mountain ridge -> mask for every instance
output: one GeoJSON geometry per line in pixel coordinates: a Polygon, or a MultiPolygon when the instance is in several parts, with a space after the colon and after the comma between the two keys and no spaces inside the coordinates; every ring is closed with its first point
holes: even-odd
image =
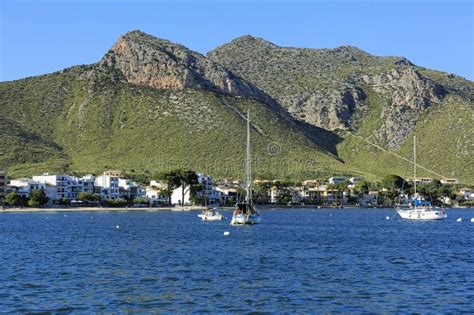
{"type": "MultiPolygon", "coordinates": [[[[351,46],[323,49],[280,47],[261,38],[244,35],[216,48],[205,56],[173,42],[156,38],[137,30],[123,34],[97,63],[72,67],[47,75],[0,83],[0,110],[5,119],[17,123],[16,133],[2,139],[4,144],[13,148],[0,162],[19,174],[42,170],[51,171],[55,169],[84,172],[97,172],[106,167],[122,168],[142,175],[160,171],[164,165],[152,165],[158,153],[162,160],[187,160],[197,170],[226,159],[234,153],[241,157],[243,152],[239,145],[245,109],[250,107],[255,114],[254,134],[257,154],[262,160],[261,165],[290,160],[305,166],[308,160],[312,166],[303,170],[294,165],[292,170],[279,167],[258,171],[256,176],[274,178],[300,178],[336,174],[359,174],[373,179],[387,172],[401,173],[400,164],[390,162],[394,167],[384,169],[380,164],[364,162],[371,153],[375,159],[384,160],[379,154],[349,135],[363,136],[390,151],[406,154],[408,139],[414,131],[421,122],[432,112],[449,107],[467,113],[472,106],[473,84],[458,77],[415,66],[403,57],[377,57],[351,46]],[[33,133],[42,139],[40,148],[32,148],[33,133]],[[24,149],[20,151],[18,143],[25,143],[24,149]],[[45,153],[34,156],[35,149],[45,153]],[[276,144],[278,154],[270,150],[276,144]],[[14,164],[16,154],[20,163],[14,164]]],[[[470,161],[470,147],[456,144],[461,153],[459,162],[451,162],[457,171],[452,175],[470,179],[474,174],[461,165],[470,161]]],[[[239,176],[243,165],[236,165],[232,171],[210,170],[211,174],[221,176],[239,176]]],[[[459,133],[472,134],[472,128],[461,128],[459,133]]],[[[455,143],[461,135],[454,133],[455,143]]]]}

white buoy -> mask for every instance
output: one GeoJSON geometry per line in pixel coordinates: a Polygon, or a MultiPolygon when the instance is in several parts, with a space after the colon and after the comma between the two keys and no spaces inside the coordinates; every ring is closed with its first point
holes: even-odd
{"type": "Polygon", "coordinates": [[[457,222],[461,222],[462,220],[462,218],[459,218],[455,221],[457,222]]]}
{"type": "Polygon", "coordinates": [[[386,216],[386,220],[390,220],[390,217],[388,216],[386,216]]]}
{"type": "Polygon", "coordinates": [[[116,225],[116,229],[119,229],[121,227],[118,225],[116,225]]]}
{"type": "Polygon", "coordinates": [[[229,231],[225,231],[223,234],[225,235],[223,236],[227,236],[231,234],[230,233],[229,231]]]}

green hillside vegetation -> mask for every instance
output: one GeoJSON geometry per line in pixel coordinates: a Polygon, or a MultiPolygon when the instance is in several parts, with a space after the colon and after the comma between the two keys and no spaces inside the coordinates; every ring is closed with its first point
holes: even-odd
{"type": "Polygon", "coordinates": [[[245,135],[245,112],[249,107],[253,126],[252,142],[256,176],[264,178],[292,178],[321,177],[337,174],[348,173],[348,169],[328,152],[324,152],[301,131],[300,127],[272,110],[268,105],[240,97],[226,96],[202,90],[187,89],[179,91],[156,89],[115,82],[106,78],[83,80],[76,79],[76,73],[65,72],[0,84],[1,111],[16,128],[6,128],[7,136],[2,137],[6,147],[13,148],[1,160],[2,165],[7,165],[12,176],[25,176],[46,171],[65,171],[83,173],[98,173],[108,168],[121,169],[129,173],[150,175],[163,171],[182,167],[207,172],[218,177],[243,177],[245,135]]]}
{"type": "Polygon", "coordinates": [[[351,134],[347,134],[344,141],[338,145],[339,156],[352,167],[375,175],[374,179],[379,178],[387,174],[397,174],[404,177],[413,177],[413,164],[392,154],[395,154],[408,160],[413,161],[413,135],[417,135],[417,175],[431,178],[454,177],[467,184],[474,184],[473,169],[473,144],[474,130],[472,126],[472,104],[458,97],[449,97],[441,103],[434,106],[427,111],[425,116],[419,121],[414,132],[410,134],[406,142],[397,150],[385,152],[381,149],[370,144],[373,143],[377,144],[377,140],[373,137],[373,132],[377,129],[381,106],[377,101],[373,101],[373,110],[365,118],[358,131],[351,134]],[[434,172],[425,171],[423,167],[424,167],[434,172]]]}

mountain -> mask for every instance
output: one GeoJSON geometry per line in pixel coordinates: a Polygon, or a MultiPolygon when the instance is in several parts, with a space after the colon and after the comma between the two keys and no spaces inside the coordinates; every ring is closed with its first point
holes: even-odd
{"type": "Polygon", "coordinates": [[[390,172],[404,175],[410,165],[393,154],[411,159],[411,137],[415,131],[419,139],[419,162],[439,175],[420,170],[420,174],[433,177],[454,176],[471,183],[474,176],[472,156],[474,84],[457,76],[422,68],[401,57],[376,57],[354,47],[346,46],[333,49],[305,49],[281,47],[259,38],[243,36],[210,52],[205,56],[180,45],[137,31],[123,34],[96,64],[71,67],[51,74],[0,83],[0,122],[2,127],[0,167],[8,167],[11,176],[22,176],[42,172],[58,172],[97,173],[109,168],[121,169],[133,176],[151,176],[158,172],[175,168],[189,168],[219,177],[243,177],[246,111],[250,109],[252,124],[252,145],[256,178],[298,179],[339,175],[361,175],[373,180],[390,172]]]}
{"type": "Polygon", "coordinates": [[[236,39],[209,52],[207,56],[261,89],[283,106],[297,120],[337,133],[343,140],[337,144],[337,154],[347,166],[379,176],[390,172],[405,175],[408,163],[393,154],[411,159],[411,137],[416,133],[419,139],[419,162],[433,171],[421,173],[429,177],[453,176],[472,183],[474,176],[473,159],[474,83],[454,75],[419,67],[402,57],[377,57],[352,46],[344,46],[332,49],[309,49],[281,47],[265,40],[247,35],[236,39]]]}
{"type": "Polygon", "coordinates": [[[334,154],[337,137],[320,128],[297,122],[274,100],[259,89],[208,58],[179,45],[136,31],[123,34],[97,64],[72,67],[52,74],[0,83],[0,113],[3,129],[1,140],[5,152],[0,158],[0,165],[9,168],[11,176],[22,176],[45,171],[60,172],[98,173],[108,168],[120,168],[133,175],[151,175],[161,171],[177,168],[189,168],[222,177],[240,177],[244,176],[245,122],[246,111],[250,109],[252,124],[252,141],[256,175],[269,178],[290,178],[347,173],[348,169],[334,154]]]}

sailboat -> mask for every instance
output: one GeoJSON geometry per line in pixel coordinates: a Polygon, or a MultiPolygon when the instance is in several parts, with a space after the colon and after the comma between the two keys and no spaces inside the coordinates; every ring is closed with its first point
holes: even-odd
{"type": "Polygon", "coordinates": [[[413,141],[414,145],[413,152],[414,158],[414,186],[413,207],[405,208],[398,206],[396,208],[397,213],[404,219],[417,220],[439,220],[446,219],[447,215],[444,208],[433,207],[430,202],[422,201],[418,199],[416,189],[416,166],[417,168],[416,159],[416,136],[414,136],[413,141]]]}
{"type": "Polygon", "coordinates": [[[247,114],[247,130],[246,163],[246,193],[244,203],[237,203],[237,209],[234,210],[230,224],[234,225],[257,224],[261,222],[261,216],[256,208],[253,203],[252,196],[252,185],[251,162],[250,133],[250,113],[248,109],[247,114]]]}

